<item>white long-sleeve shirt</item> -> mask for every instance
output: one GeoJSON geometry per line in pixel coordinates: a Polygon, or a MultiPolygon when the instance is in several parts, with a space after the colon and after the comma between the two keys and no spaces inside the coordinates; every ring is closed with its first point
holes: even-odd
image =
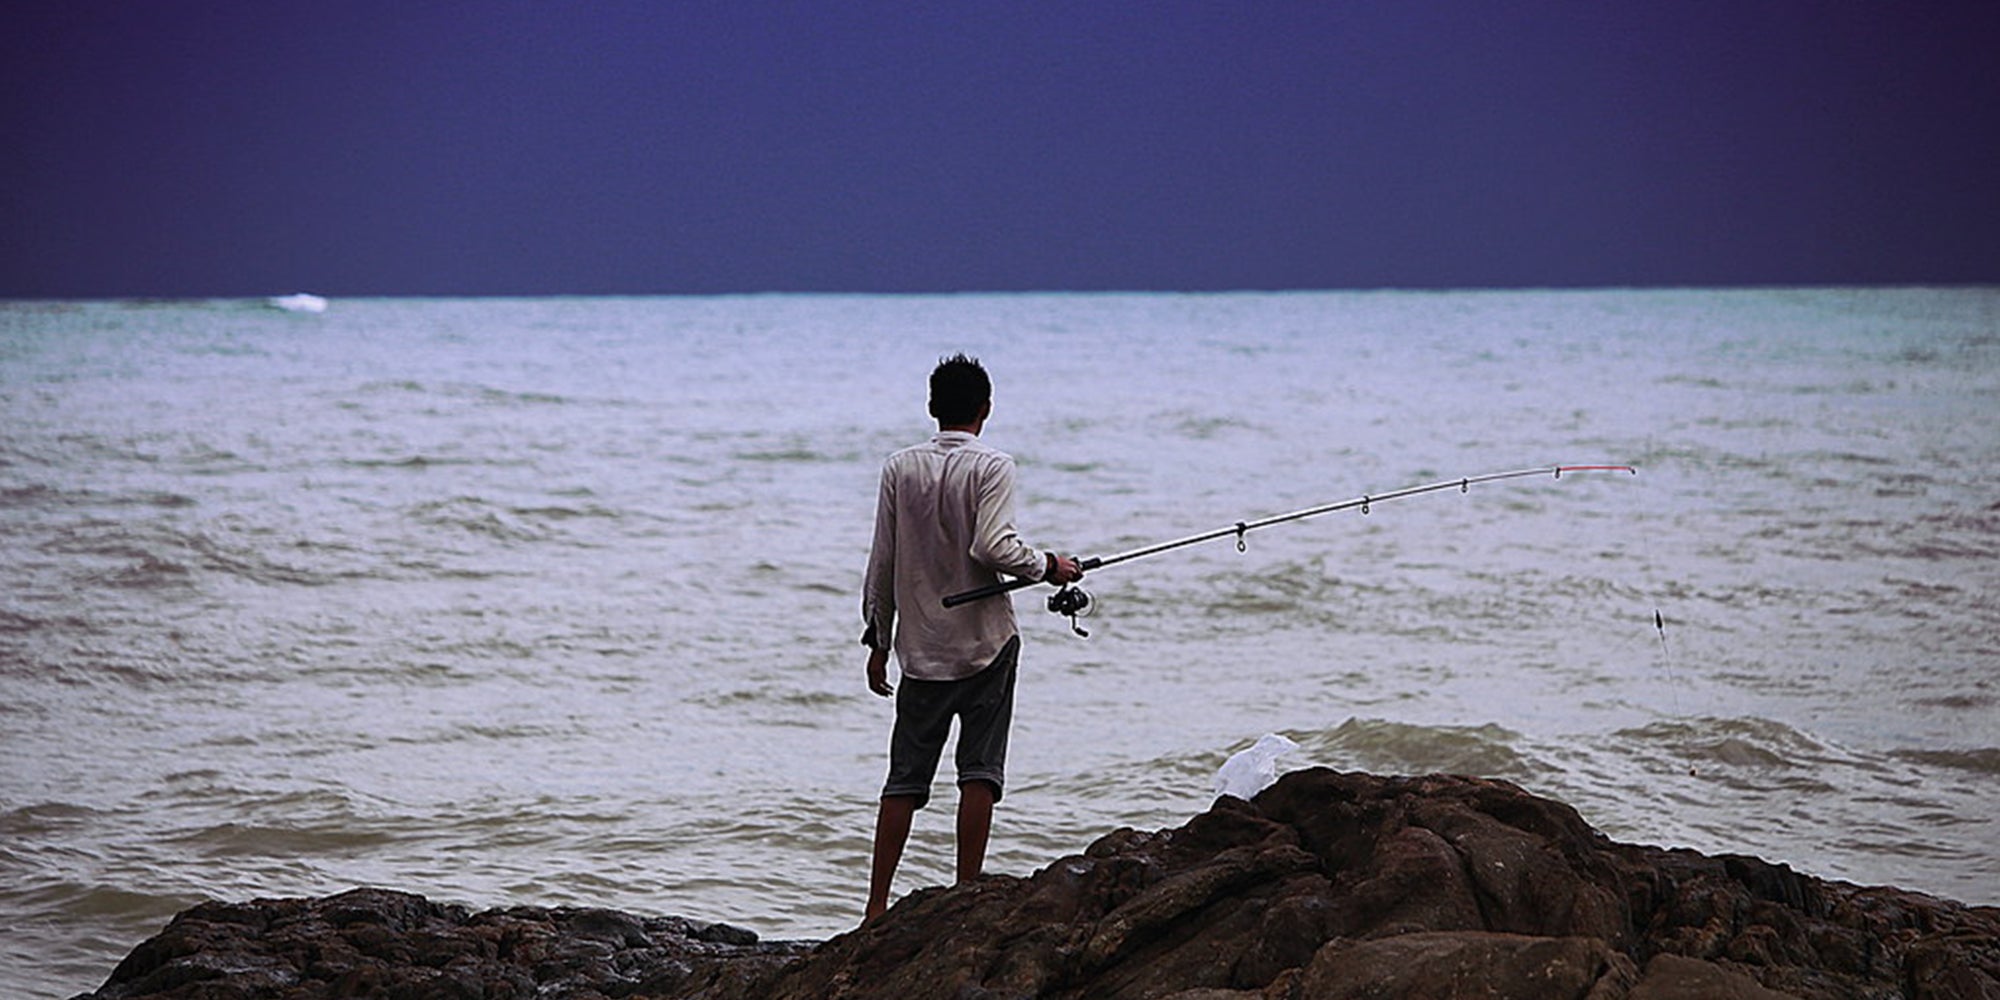
{"type": "Polygon", "coordinates": [[[988,665],[1017,630],[1011,597],[1003,595],[945,609],[944,596],[995,584],[1003,574],[1040,581],[1046,571],[1046,556],[1021,541],[1013,523],[1015,469],[1013,457],[988,446],[968,431],[939,431],[930,441],[896,452],[885,461],[881,477],[872,548],[864,582],[863,617],[868,629],[863,640],[878,646],[893,634],[893,648],[903,676],[928,681],[966,678],[988,665]]]}

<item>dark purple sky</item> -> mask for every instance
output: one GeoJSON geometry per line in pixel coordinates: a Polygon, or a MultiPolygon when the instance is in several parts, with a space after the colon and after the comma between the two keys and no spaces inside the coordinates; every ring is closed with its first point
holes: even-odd
{"type": "Polygon", "coordinates": [[[1327,2],[744,2],[129,0],[15,0],[0,11],[0,297],[611,293],[1560,286],[1996,282],[2000,274],[2000,3],[1867,0],[1327,2]]]}

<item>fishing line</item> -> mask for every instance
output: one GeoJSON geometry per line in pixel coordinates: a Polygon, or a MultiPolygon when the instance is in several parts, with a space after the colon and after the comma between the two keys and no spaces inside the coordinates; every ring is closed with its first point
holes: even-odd
{"type": "MultiPolygon", "coordinates": [[[[1079,568],[1087,572],[1221,538],[1234,537],[1239,552],[1247,550],[1246,534],[1250,531],[1341,510],[1358,509],[1367,516],[1377,504],[1456,488],[1461,493],[1469,492],[1472,485],[1537,476],[1559,479],[1566,473],[1601,472],[1623,472],[1636,475],[1636,469],[1626,465],[1554,465],[1466,476],[1323,504],[1281,514],[1234,522],[1227,526],[1110,555],[1078,559],[1079,568]]],[[[1089,636],[1076,620],[1095,611],[1095,599],[1079,588],[1064,586],[1048,599],[1049,611],[1069,617],[1072,630],[1081,637],[1089,636]]],[[[1021,578],[946,596],[942,604],[947,608],[1008,593],[1040,582],[1021,578]]]]}
{"type": "MultiPolygon", "coordinates": [[[[1666,633],[1664,613],[1657,603],[1653,611],[1653,622],[1659,649],[1659,663],[1667,684],[1672,711],[1673,725],[1686,727],[1691,738],[1697,735],[1695,723],[1687,717],[1679,698],[1680,683],[1674,662],[1674,651],[1666,633]]],[[[1657,572],[1662,565],[1653,544],[1653,531],[1637,532],[1649,572],[1657,572]]],[[[1649,497],[1640,503],[1641,508],[1651,508],[1644,519],[1653,521],[1657,510],[1658,481],[1649,482],[1649,497]]],[[[1691,747],[1683,750],[1687,774],[1691,777],[1699,776],[1691,747]]],[[[1650,438],[1646,450],[1649,455],[1655,452],[1650,438]]]]}
{"type": "MultiPolygon", "coordinates": [[[[1663,666],[1667,677],[1675,718],[1680,719],[1685,718],[1678,699],[1678,683],[1673,666],[1673,658],[1665,630],[1663,613],[1656,607],[1654,611],[1654,622],[1660,645],[1663,666]]],[[[1698,770],[1690,758],[1686,771],[1690,777],[1698,777],[1698,770]]]]}
{"type": "Polygon", "coordinates": [[[1654,621],[1661,651],[1663,664],[1669,685],[1670,697],[1674,703],[1674,711],[1676,718],[1683,715],[1678,699],[1678,684],[1673,672],[1672,655],[1665,630],[1663,613],[1656,607],[1654,611],[1654,621]]]}

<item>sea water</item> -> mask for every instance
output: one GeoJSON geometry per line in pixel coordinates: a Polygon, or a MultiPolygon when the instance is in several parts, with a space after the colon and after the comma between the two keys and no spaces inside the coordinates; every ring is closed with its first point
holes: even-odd
{"type": "MultiPolygon", "coordinates": [[[[1625,463],[1639,471],[1514,479],[1337,512],[1105,568],[1085,581],[1102,610],[1077,638],[1032,589],[1015,597],[1026,645],[1010,769],[988,868],[1022,876],[1118,827],[1172,827],[1205,808],[1221,761],[1267,732],[1299,742],[1283,766],[1491,775],[1564,800],[1618,840],[1757,854],[1817,875],[2000,904],[2000,290],[1804,290],[337,300],[317,315],[247,301],[0,303],[0,976],[17,996],[61,997],[96,986],[129,948],[198,900],[307,895],[380,884],[470,905],[591,905],[731,921],[777,937],[825,938],[857,922],[891,707],[864,688],[858,597],[881,457],[927,436],[924,377],[941,354],[977,353],[997,381],[987,440],[1019,459],[1019,528],[1031,543],[1096,556],[1331,501],[1487,472],[1566,463],[1625,463]]],[[[920,816],[898,892],[950,878],[948,765],[936,808],[920,816]]]]}

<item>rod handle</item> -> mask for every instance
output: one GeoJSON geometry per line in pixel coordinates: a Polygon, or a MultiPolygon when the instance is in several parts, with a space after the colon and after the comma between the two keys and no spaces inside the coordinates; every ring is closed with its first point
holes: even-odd
{"type": "MultiPolygon", "coordinates": [[[[942,600],[943,607],[950,609],[971,602],[1001,595],[1031,586],[1041,581],[1030,580],[1025,578],[1015,578],[976,589],[945,596],[942,600]]],[[[1076,557],[1080,569],[1087,571],[1095,569],[1102,565],[1101,557],[1078,558],[1076,557]]]]}
{"type": "Polygon", "coordinates": [[[1033,585],[1036,581],[1023,578],[1004,581],[984,587],[945,596],[942,600],[942,605],[948,609],[979,600],[1004,594],[1033,585]]]}

